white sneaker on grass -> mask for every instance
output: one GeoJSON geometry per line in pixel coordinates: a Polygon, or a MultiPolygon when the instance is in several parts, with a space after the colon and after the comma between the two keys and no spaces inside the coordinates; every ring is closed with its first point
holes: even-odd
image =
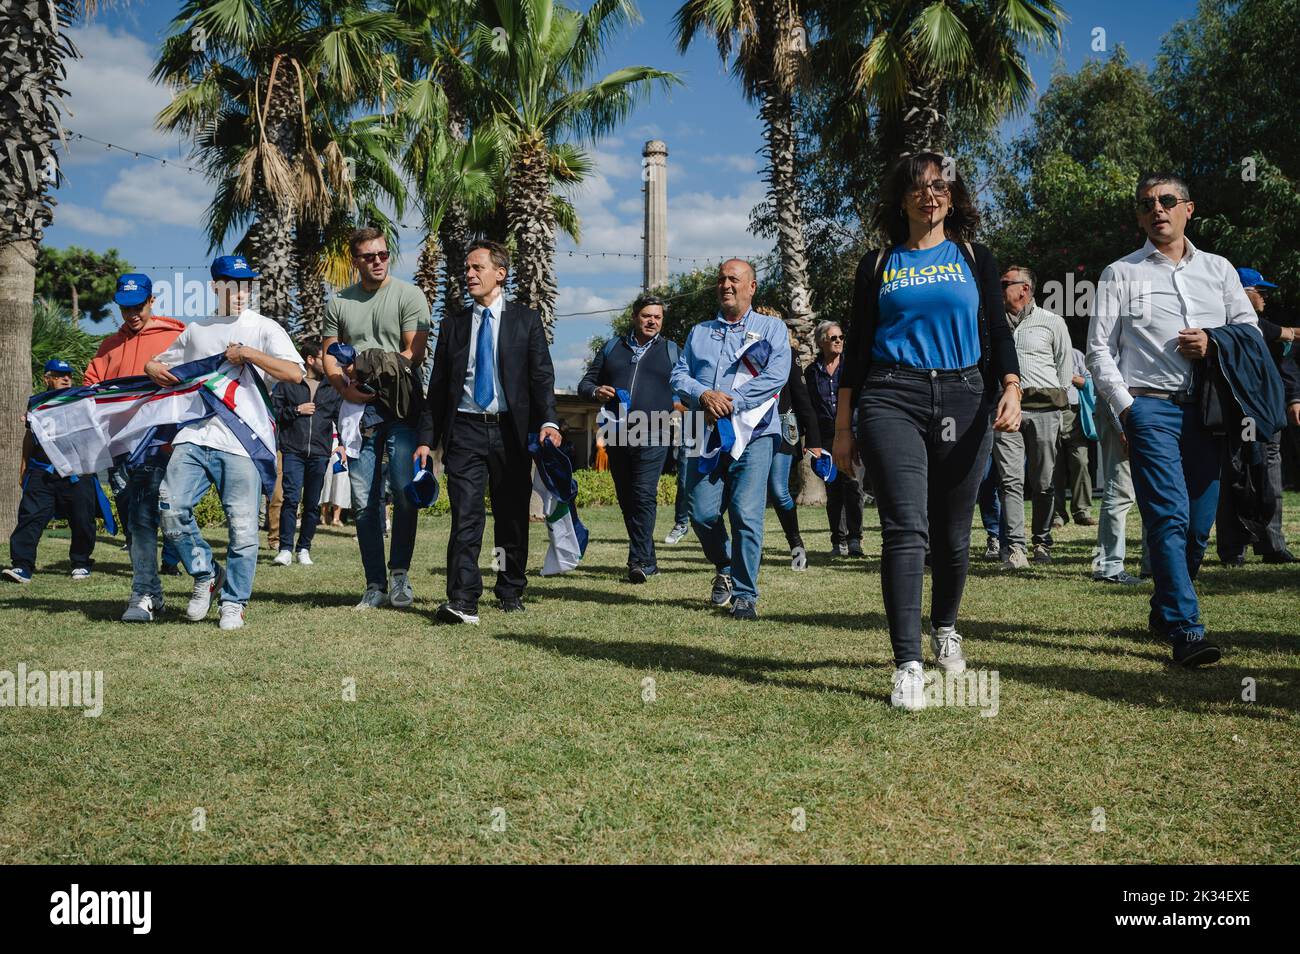
{"type": "Polygon", "coordinates": [[[362,611],[385,606],[389,604],[389,597],[383,588],[375,584],[368,586],[359,603],[355,605],[354,610],[362,611]]]}
{"type": "Polygon", "coordinates": [[[244,606],[236,602],[223,601],[220,606],[220,614],[219,625],[221,630],[233,630],[244,627],[244,606]]]}
{"type": "Polygon", "coordinates": [[[923,667],[920,662],[915,661],[906,663],[894,671],[893,688],[891,695],[891,703],[894,707],[917,711],[925,708],[924,681],[923,667]]]}
{"type": "Polygon", "coordinates": [[[136,593],[132,593],[121,619],[125,622],[150,622],[160,616],[164,608],[163,597],[136,593]]]}
{"type": "Polygon", "coordinates": [[[675,545],[683,539],[689,530],[689,525],[684,522],[679,524],[675,524],[665,538],[663,542],[668,545],[675,545]]]}
{"type": "Polygon", "coordinates": [[[71,572],[71,577],[72,581],[77,582],[88,580],[91,576],[91,569],[84,567],[73,568],[71,572]]]}
{"type": "Polygon", "coordinates": [[[287,549],[280,549],[272,561],[272,564],[283,566],[292,564],[292,552],[287,549]]]}
{"type": "Polygon", "coordinates": [[[313,565],[313,562],[310,556],[310,552],[304,549],[297,552],[297,560],[300,565],[313,565]]]}
{"type": "Polygon", "coordinates": [[[192,595],[186,610],[186,615],[189,620],[196,622],[202,620],[207,616],[214,594],[218,593],[224,582],[225,572],[219,563],[214,569],[212,575],[207,578],[199,578],[194,581],[192,595]]]}
{"type": "Polygon", "coordinates": [[[954,626],[932,629],[930,639],[936,663],[943,671],[950,673],[963,673],[966,669],[966,662],[962,649],[962,637],[956,631],[954,626]]]}
{"type": "Polygon", "coordinates": [[[412,606],[414,601],[413,589],[410,583],[407,570],[392,570],[389,583],[388,600],[391,605],[398,608],[406,608],[412,606]]]}

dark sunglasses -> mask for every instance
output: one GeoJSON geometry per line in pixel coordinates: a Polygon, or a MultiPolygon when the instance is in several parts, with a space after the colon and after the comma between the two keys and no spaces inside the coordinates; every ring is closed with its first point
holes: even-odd
{"type": "Polygon", "coordinates": [[[832,342],[839,342],[844,340],[844,335],[828,335],[825,340],[832,342]]]}
{"type": "Polygon", "coordinates": [[[1022,284],[1028,284],[1028,280],[1016,280],[1012,281],[1002,281],[1000,286],[1005,290],[1015,285],[1022,284]]]}
{"type": "Polygon", "coordinates": [[[390,252],[386,251],[373,252],[357,254],[355,257],[369,263],[377,260],[381,262],[386,262],[389,258],[390,252]]]}
{"type": "MultiPolygon", "coordinates": [[[[1167,210],[1173,209],[1179,204],[1190,200],[1180,198],[1173,194],[1164,194],[1157,197],[1161,207],[1167,210]]],[[[1143,213],[1151,213],[1155,208],[1157,199],[1150,197],[1143,197],[1137,201],[1137,209],[1143,213]]]]}

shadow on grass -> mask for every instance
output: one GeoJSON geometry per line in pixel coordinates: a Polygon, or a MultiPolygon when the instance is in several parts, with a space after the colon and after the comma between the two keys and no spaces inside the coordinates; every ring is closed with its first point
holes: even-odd
{"type": "Polygon", "coordinates": [[[804,691],[844,693],[862,699],[889,703],[888,691],[870,692],[855,688],[810,680],[770,675],[776,673],[833,668],[863,669],[863,662],[853,660],[815,660],[799,661],[729,654],[693,646],[637,641],[602,641],[583,638],[525,633],[495,633],[493,639],[511,641],[568,657],[610,662],[635,670],[678,671],[734,679],[742,682],[804,691]]]}

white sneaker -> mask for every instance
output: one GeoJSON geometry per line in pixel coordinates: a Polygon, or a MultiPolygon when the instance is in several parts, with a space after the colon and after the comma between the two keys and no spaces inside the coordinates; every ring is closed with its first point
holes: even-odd
{"type": "Polygon", "coordinates": [[[123,622],[150,622],[162,613],[164,607],[163,598],[136,593],[132,593],[127,606],[121,618],[123,622]]]}
{"type": "Polygon", "coordinates": [[[272,564],[284,566],[292,564],[292,552],[287,549],[281,549],[273,559],[272,564]]]}
{"type": "Polygon", "coordinates": [[[389,605],[389,596],[379,585],[369,585],[360,601],[353,610],[362,611],[389,605]]]}
{"type": "Polygon", "coordinates": [[[389,585],[388,598],[391,605],[398,608],[404,608],[412,606],[414,601],[413,589],[409,581],[408,570],[392,570],[389,585]]]}
{"type": "Polygon", "coordinates": [[[207,616],[214,594],[219,592],[225,578],[225,570],[218,564],[215,568],[213,573],[208,579],[195,579],[193,586],[192,595],[185,614],[190,621],[201,621],[207,616]]]}
{"type": "Polygon", "coordinates": [[[297,560],[300,565],[313,565],[313,562],[310,556],[310,552],[307,550],[299,550],[297,553],[297,560]]]}
{"type": "Polygon", "coordinates": [[[924,683],[923,667],[920,662],[912,661],[895,670],[891,698],[891,703],[894,707],[917,711],[925,708],[924,683]]]}
{"type": "Polygon", "coordinates": [[[233,630],[244,627],[244,606],[236,602],[223,601],[220,605],[220,614],[219,625],[222,630],[233,630]]]}
{"type": "Polygon", "coordinates": [[[663,542],[668,545],[675,545],[683,539],[689,530],[689,524],[675,524],[665,538],[663,542]]]}
{"type": "Polygon", "coordinates": [[[79,567],[71,570],[71,577],[72,581],[77,582],[88,580],[91,576],[91,569],[84,567],[79,567]]]}
{"type": "Polygon", "coordinates": [[[955,627],[943,627],[936,630],[932,630],[930,638],[936,664],[943,670],[950,673],[963,673],[966,669],[966,662],[962,649],[962,637],[955,631],[955,627]]]}

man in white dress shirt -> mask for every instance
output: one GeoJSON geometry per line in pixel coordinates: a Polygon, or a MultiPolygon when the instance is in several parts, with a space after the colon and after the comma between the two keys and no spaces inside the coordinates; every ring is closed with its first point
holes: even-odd
{"type": "Polygon", "coordinates": [[[1193,364],[1207,356],[1211,344],[1205,330],[1231,323],[1258,324],[1234,267],[1225,258],[1197,249],[1184,233],[1195,208],[1184,181],[1172,173],[1152,173],[1141,178],[1136,189],[1138,221],[1149,237],[1145,245],[1103,270],[1088,334],[1087,365],[1099,394],[1121,422],[1130,455],[1135,492],[1147,533],[1154,587],[1149,624],[1152,633],[1172,641],[1174,661],[1190,668],[1218,661],[1220,648],[1206,639],[1194,583],[1217,511],[1222,444],[1205,426],[1193,390],[1193,364]]]}

